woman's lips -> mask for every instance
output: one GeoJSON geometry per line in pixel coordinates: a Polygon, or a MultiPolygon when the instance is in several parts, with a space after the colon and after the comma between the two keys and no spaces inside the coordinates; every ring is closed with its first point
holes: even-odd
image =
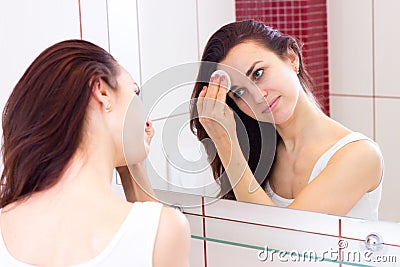
{"type": "Polygon", "coordinates": [[[262,113],[270,113],[277,105],[280,99],[280,96],[277,97],[271,101],[271,103],[269,105],[262,113]]]}

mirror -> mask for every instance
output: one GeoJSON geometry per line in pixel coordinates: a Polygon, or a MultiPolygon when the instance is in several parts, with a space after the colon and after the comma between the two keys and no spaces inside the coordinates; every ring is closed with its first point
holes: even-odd
{"type": "MultiPolygon", "coordinates": [[[[179,69],[184,63],[197,64],[203,48],[211,33],[223,25],[236,19],[236,9],[245,8],[240,1],[229,0],[213,1],[209,0],[169,1],[132,0],[120,1],[80,1],[79,7],[77,2],[66,1],[56,4],[49,0],[41,0],[24,9],[11,1],[0,4],[0,32],[6,41],[0,43],[4,56],[0,69],[3,74],[0,82],[1,104],[2,108],[11,89],[26,67],[43,48],[59,40],[69,38],[83,38],[100,45],[110,51],[130,72],[140,85],[147,87],[173,68],[179,72],[165,80],[172,83],[157,85],[159,92],[143,89],[143,100],[149,111],[149,118],[153,120],[156,134],[151,145],[152,150],[147,164],[150,177],[164,177],[153,182],[156,189],[190,193],[195,195],[214,196],[218,193],[218,186],[214,181],[202,147],[189,129],[189,101],[193,83],[196,79],[198,71],[179,69]],[[198,169],[182,172],[188,162],[195,162],[198,169]],[[173,84],[183,77],[192,80],[185,84],[173,84]],[[40,19],[36,19],[42,10],[50,10],[40,19]],[[171,149],[165,149],[164,144],[175,146],[171,149]]],[[[394,205],[398,202],[398,184],[396,177],[400,171],[396,152],[400,149],[400,125],[394,121],[388,122],[386,118],[396,118],[400,116],[399,94],[395,87],[398,67],[392,57],[399,57],[388,52],[394,43],[399,43],[399,30],[392,25],[398,25],[398,16],[391,15],[397,2],[393,0],[387,5],[375,0],[353,3],[347,1],[327,0],[329,44],[330,104],[331,115],[354,130],[358,130],[377,140],[383,151],[386,165],[381,213],[383,220],[400,221],[400,215],[394,205]],[[354,22],[353,13],[358,13],[359,19],[354,22]]],[[[266,7],[256,5],[254,9],[266,7]]]]}
{"type": "MultiPolygon", "coordinates": [[[[379,111],[389,112],[390,108],[383,109],[385,99],[376,100],[372,92],[372,87],[376,87],[372,81],[364,76],[373,77],[372,69],[379,70],[372,61],[372,33],[371,2],[362,4],[362,8],[351,6],[340,1],[328,1],[329,7],[328,25],[332,30],[329,40],[330,62],[335,65],[330,67],[330,73],[334,76],[330,78],[331,88],[331,113],[333,117],[354,130],[359,131],[376,140],[381,145],[386,163],[385,170],[384,190],[380,215],[383,215],[382,208],[386,209],[384,220],[400,221],[399,214],[394,212],[395,208],[391,204],[396,197],[393,190],[399,186],[389,186],[396,176],[395,155],[395,149],[385,146],[388,126],[384,122],[384,117],[379,111]],[[355,10],[363,16],[360,23],[367,27],[345,23],[351,21],[351,13],[355,10]],[[362,48],[346,49],[346,43],[362,43],[371,49],[365,52],[362,48]],[[352,92],[364,87],[371,88],[371,93],[357,92],[352,92]],[[366,75],[357,75],[360,69],[367,68],[366,75]],[[361,33],[354,30],[355,26],[366,30],[361,33]],[[346,40],[357,40],[352,42],[346,40]],[[390,204],[387,199],[391,199],[390,204]]],[[[162,156],[166,153],[161,146],[166,120],[168,125],[176,123],[176,129],[180,129],[179,136],[175,139],[179,145],[175,155],[180,155],[184,158],[194,161],[203,158],[202,149],[188,127],[181,127],[181,125],[188,125],[188,114],[183,112],[181,104],[186,102],[190,99],[191,89],[188,84],[187,88],[173,88],[175,93],[171,95],[171,100],[164,96],[166,111],[157,113],[155,110],[150,118],[155,120],[156,132],[163,133],[155,138],[152,147],[152,153],[149,158],[149,170],[151,178],[163,173],[167,183],[155,181],[155,187],[164,190],[170,190],[212,196],[216,191],[212,189],[203,189],[198,186],[202,183],[207,184],[213,182],[210,168],[203,171],[209,175],[201,175],[202,182],[191,178],[194,174],[180,172],[176,162],[172,164],[168,164],[175,156],[162,156]],[[180,112],[171,112],[175,109],[170,105],[174,99],[180,112]],[[169,114],[173,115],[167,119],[169,114]],[[167,108],[171,109],[170,114],[167,108]]],[[[233,19],[215,22],[214,27],[202,26],[205,21],[201,6],[198,11],[199,25],[199,38],[193,37],[194,30],[182,28],[180,34],[189,37],[185,39],[185,46],[181,48],[178,33],[169,32],[173,45],[159,48],[157,43],[151,44],[144,41],[147,53],[142,53],[146,67],[143,76],[146,77],[142,85],[146,88],[146,81],[150,81],[161,72],[183,62],[177,62],[177,51],[182,48],[182,56],[184,62],[194,62],[193,57],[198,59],[209,35],[222,25],[233,19]],[[199,51],[197,55],[190,53],[188,47],[199,51]],[[204,33],[206,27],[210,27],[208,33],[204,33]],[[150,71],[150,64],[155,71],[150,71]],[[177,50],[174,46],[179,46],[177,50]]],[[[138,1],[143,10],[139,10],[139,23],[144,19],[142,28],[146,22],[149,31],[154,32],[160,23],[167,18],[161,14],[157,14],[159,22],[152,20],[153,24],[150,23],[150,15],[146,20],[146,4],[138,1]]],[[[172,88],[166,87],[160,87],[160,96],[172,88]]],[[[390,140],[399,147],[397,139],[392,132],[390,140]]],[[[387,102],[392,106],[398,101],[394,97],[387,102]]],[[[213,20],[213,12],[206,18],[213,20]]],[[[395,108],[392,112],[399,114],[399,109],[395,108]]],[[[147,93],[143,89],[145,103],[147,93]]],[[[380,3],[374,3],[378,7],[383,8],[380,3]]],[[[187,7],[188,12],[194,12],[191,8],[187,7]]],[[[179,18],[180,13],[172,13],[179,18]]],[[[192,78],[196,77],[196,73],[192,73],[192,78]]],[[[150,100],[149,106],[155,104],[150,100]]],[[[397,127],[394,132],[398,133],[397,127]]],[[[376,19],[376,23],[381,23],[376,19]]]]}

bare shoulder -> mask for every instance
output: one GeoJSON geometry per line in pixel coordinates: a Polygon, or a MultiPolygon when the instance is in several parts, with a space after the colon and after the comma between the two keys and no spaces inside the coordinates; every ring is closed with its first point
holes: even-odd
{"type": "Polygon", "coordinates": [[[343,166],[347,166],[347,171],[361,174],[362,173],[366,175],[362,177],[368,178],[370,181],[371,189],[373,189],[379,185],[381,178],[383,170],[383,157],[380,150],[378,145],[370,140],[363,139],[349,143],[343,147],[331,158],[330,163],[338,164],[343,166]]]}
{"type": "Polygon", "coordinates": [[[335,154],[333,158],[345,158],[349,159],[350,158],[355,160],[360,159],[364,162],[371,162],[369,163],[377,162],[381,162],[382,158],[381,152],[378,146],[375,142],[365,139],[361,139],[363,140],[354,141],[346,145],[342,148],[335,154]]]}
{"type": "Polygon", "coordinates": [[[162,209],[160,222],[159,229],[165,226],[169,231],[173,230],[176,231],[180,231],[183,233],[187,231],[188,235],[190,231],[190,230],[188,221],[184,214],[178,210],[174,208],[168,207],[163,207],[162,209]]]}
{"type": "Polygon", "coordinates": [[[176,266],[178,267],[189,266],[189,261],[188,259],[190,247],[190,226],[185,216],[179,211],[173,208],[167,207],[163,207],[161,214],[153,255],[153,266],[157,267],[170,266],[176,266]]]}

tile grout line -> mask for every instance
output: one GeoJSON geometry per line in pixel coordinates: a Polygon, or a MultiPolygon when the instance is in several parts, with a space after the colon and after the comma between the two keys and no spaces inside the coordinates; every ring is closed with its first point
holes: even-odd
{"type": "Polygon", "coordinates": [[[105,5],[106,3],[106,14],[107,30],[107,35],[108,45],[108,49],[109,53],[111,53],[110,40],[110,33],[109,18],[108,0],[106,0],[105,5]]]}
{"type": "Polygon", "coordinates": [[[199,4],[198,0],[196,0],[196,23],[197,45],[197,51],[198,61],[202,60],[201,59],[200,50],[200,32],[199,27],[200,29],[199,18],[199,4]]]}
{"type": "Polygon", "coordinates": [[[372,87],[373,93],[372,91],[373,97],[372,109],[372,113],[373,119],[372,117],[373,123],[373,140],[377,141],[376,140],[376,91],[375,62],[375,0],[372,0],[372,27],[372,87]]]}
{"type": "MultiPolygon", "coordinates": [[[[338,244],[339,252],[339,260],[342,260],[342,248],[339,244],[340,244],[340,241],[342,237],[342,223],[341,219],[338,219],[338,223],[339,239],[338,244]]],[[[339,267],[342,267],[342,263],[341,264],[340,262],[339,267]]]]}
{"type": "Polygon", "coordinates": [[[203,244],[203,248],[204,262],[204,266],[207,267],[207,251],[206,234],[206,222],[205,211],[204,198],[202,195],[201,199],[202,211],[203,229],[203,238],[204,236],[203,244]]]}
{"type": "Polygon", "coordinates": [[[80,33],[80,37],[81,41],[83,37],[82,27],[82,23],[81,8],[81,2],[82,1],[78,0],[78,7],[79,17],[80,33]]]}
{"type": "MultiPolygon", "coordinates": [[[[136,13],[137,33],[138,39],[137,37],[138,43],[138,52],[139,70],[139,78],[140,80],[139,82],[140,88],[143,84],[143,79],[142,66],[141,49],[140,34],[139,15],[139,6],[138,1],[140,0],[136,0],[136,13]]],[[[141,94],[141,98],[143,102],[144,98],[143,100],[143,94],[141,94]]]]}
{"type": "Polygon", "coordinates": [[[347,97],[364,98],[382,99],[392,99],[399,100],[400,98],[400,96],[396,96],[372,95],[361,95],[349,94],[333,93],[328,94],[331,96],[338,97],[347,97]]]}

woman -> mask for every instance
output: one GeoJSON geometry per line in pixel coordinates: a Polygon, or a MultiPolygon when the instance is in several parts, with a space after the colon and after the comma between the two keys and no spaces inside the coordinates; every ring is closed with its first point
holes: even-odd
{"type": "MultiPolygon", "coordinates": [[[[192,130],[200,140],[211,137],[218,155],[211,163],[215,178],[222,178],[225,173],[228,177],[236,199],[242,201],[272,205],[285,206],[291,208],[373,219],[377,219],[382,184],[383,160],[378,146],[362,134],[353,132],[324,114],[320,109],[311,93],[313,86],[311,80],[304,67],[299,46],[294,38],[283,34],[261,23],[249,20],[231,23],[224,26],[212,35],[203,52],[202,62],[216,62],[218,69],[224,69],[231,77],[232,87],[227,91],[227,78],[223,75],[212,75],[210,82],[202,82],[213,71],[203,65],[200,69],[199,79],[195,86],[192,96],[191,124],[192,130]],[[253,176],[254,164],[250,169],[241,150],[238,136],[236,130],[238,121],[245,126],[262,124],[274,122],[277,136],[276,146],[267,148],[272,151],[276,150],[271,169],[264,172],[263,182],[253,176]],[[238,113],[240,121],[234,119],[234,112],[238,113]],[[221,104],[226,102],[230,107],[221,104]]],[[[250,157],[260,141],[260,136],[258,141],[250,137],[250,157]]],[[[212,146],[206,149],[211,156],[212,146]]],[[[269,164],[260,161],[260,165],[269,164]]],[[[250,134],[254,130],[247,129],[250,134]]]]}
{"type": "Polygon", "coordinates": [[[145,127],[142,105],[138,96],[139,89],[130,75],[109,53],[95,45],[81,40],[70,40],[58,43],[48,48],[37,57],[16,85],[3,111],[3,153],[4,169],[1,177],[0,206],[0,259],[3,266],[187,266],[190,237],[188,224],[184,215],[174,209],[165,207],[155,202],[126,202],[115,196],[111,190],[113,168],[132,164],[135,173],[143,175],[143,161],[147,155],[145,127]],[[125,122],[132,130],[124,141],[129,142],[130,146],[123,146],[122,138],[125,115],[130,104],[131,111],[125,122]],[[126,163],[124,153],[128,155],[126,163]]]}

